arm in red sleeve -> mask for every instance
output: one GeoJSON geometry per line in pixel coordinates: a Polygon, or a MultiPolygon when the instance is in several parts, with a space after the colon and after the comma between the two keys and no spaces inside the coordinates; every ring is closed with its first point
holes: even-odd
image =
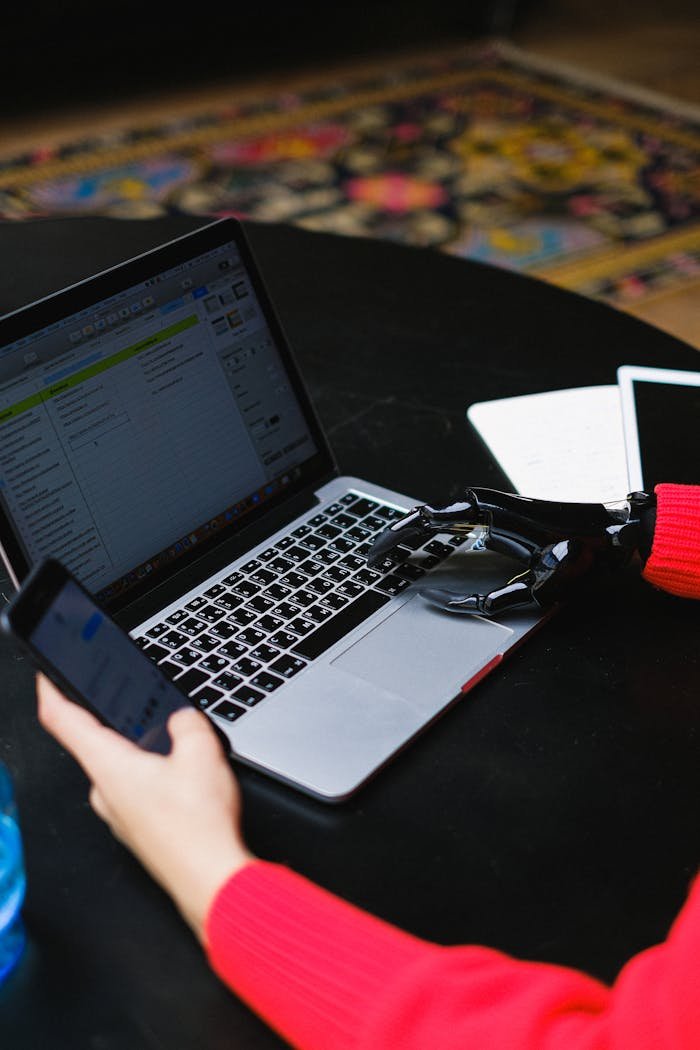
{"type": "Polygon", "coordinates": [[[206,934],[208,957],[217,974],[254,1010],[288,1042],[302,1050],[483,1050],[687,1050],[700,1047],[700,878],[666,941],[630,959],[612,989],[573,969],[517,960],[484,947],[443,947],[417,939],[343,901],[282,866],[256,861],[234,876],[217,895],[207,919],[206,934]]]}
{"type": "Polygon", "coordinates": [[[656,519],[651,553],[643,569],[643,576],[651,584],[678,596],[700,599],[700,486],[669,484],[656,485],[656,519]]]}

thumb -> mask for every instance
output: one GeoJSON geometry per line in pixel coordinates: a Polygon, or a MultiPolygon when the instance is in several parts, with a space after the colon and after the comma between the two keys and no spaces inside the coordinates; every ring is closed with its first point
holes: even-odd
{"type": "Polygon", "coordinates": [[[210,725],[206,716],[199,710],[193,706],[188,705],[179,709],[170,716],[167,726],[172,743],[172,755],[188,754],[193,750],[199,750],[210,746],[210,742],[217,743],[214,731],[210,725]]]}

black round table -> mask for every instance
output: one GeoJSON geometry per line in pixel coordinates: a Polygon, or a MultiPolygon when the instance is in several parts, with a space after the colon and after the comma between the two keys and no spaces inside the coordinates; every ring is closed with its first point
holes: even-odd
{"type": "MultiPolygon", "coordinates": [[[[572,965],[610,982],[630,955],[665,937],[700,859],[700,706],[697,695],[700,605],[657,593],[632,570],[572,602],[347,803],[330,808],[248,769],[239,769],[248,842],[259,856],[288,864],[331,890],[418,935],[446,944],[479,942],[523,958],[572,965]]],[[[469,403],[491,398],[614,381],[620,363],[698,369],[696,350],[614,309],[521,276],[433,252],[279,226],[248,224],[249,235],[342,471],[430,501],[445,501],[470,484],[504,487],[507,482],[464,418],[469,403]]],[[[174,1050],[278,1047],[283,1044],[212,975],[197,944],[169,901],[89,809],[85,776],[36,723],[32,670],[4,640],[0,643],[0,755],[16,779],[29,885],[24,909],[30,944],[19,968],[0,989],[0,1043],[14,1049],[174,1050]]],[[[193,218],[134,221],[87,218],[0,224],[0,311],[7,311],[205,223],[193,218]]]]}

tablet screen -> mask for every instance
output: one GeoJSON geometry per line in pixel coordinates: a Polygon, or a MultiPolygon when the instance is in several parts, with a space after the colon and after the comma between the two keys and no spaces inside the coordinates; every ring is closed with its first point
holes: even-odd
{"type": "Polygon", "coordinates": [[[662,370],[654,370],[654,377],[647,378],[642,371],[629,368],[619,370],[629,374],[621,383],[622,403],[631,487],[651,492],[657,483],[700,484],[700,447],[698,436],[700,425],[700,373],[687,374],[688,382],[683,382],[681,373],[668,373],[675,377],[669,382],[664,382],[662,370]]]}

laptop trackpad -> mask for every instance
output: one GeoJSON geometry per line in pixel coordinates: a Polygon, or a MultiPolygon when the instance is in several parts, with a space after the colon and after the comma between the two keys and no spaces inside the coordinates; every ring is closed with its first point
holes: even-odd
{"type": "Polygon", "coordinates": [[[491,660],[506,649],[513,631],[501,624],[468,615],[441,612],[415,596],[332,661],[333,666],[410,700],[432,702],[438,697],[449,698],[457,695],[462,687],[491,660]]]}

